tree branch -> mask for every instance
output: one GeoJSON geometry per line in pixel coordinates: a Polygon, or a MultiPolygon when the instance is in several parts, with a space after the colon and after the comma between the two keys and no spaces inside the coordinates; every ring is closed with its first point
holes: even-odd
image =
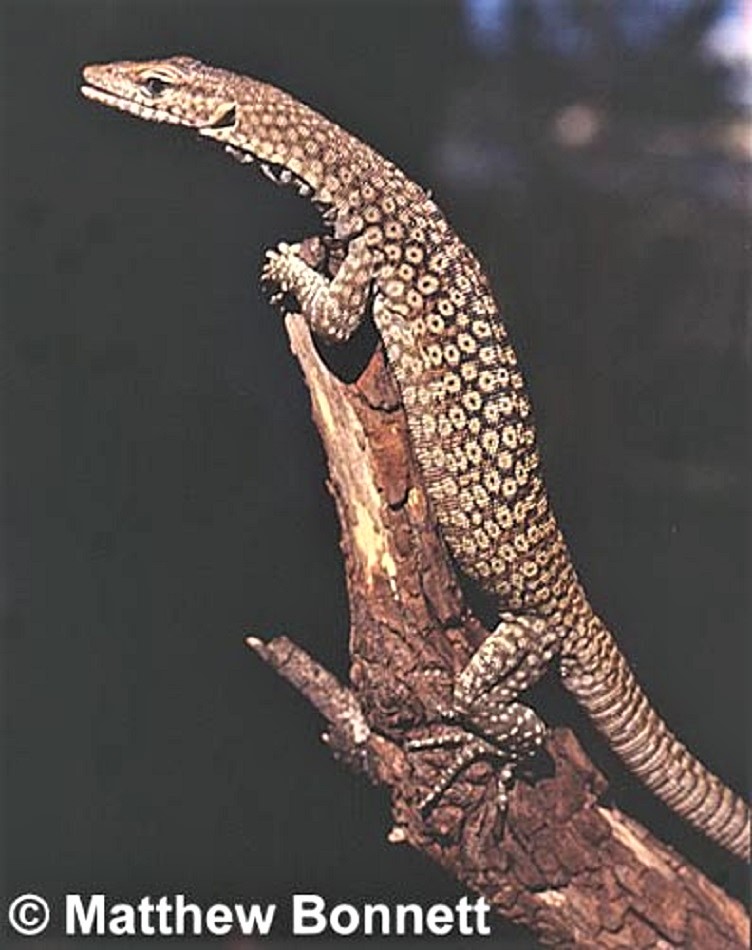
{"type": "Polygon", "coordinates": [[[404,753],[404,739],[425,734],[437,720],[436,707],[448,705],[453,678],[487,633],[464,605],[458,583],[434,523],[411,455],[400,400],[379,350],[356,383],[346,385],[330,373],[317,353],[301,316],[290,316],[285,325],[311,393],[313,416],[328,455],[329,485],[340,519],[350,608],[351,689],[345,687],[292,642],[283,637],[266,643],[250,638],[249,645],[310,700],[329,723],[328,742],[337,756],[391,790],[395,827],[390,837],[423,851],[508,918],[528,926],[545,945],[596,948],[650,947],[747,948],[750,924],[742,907],[628,816],[600,802],[607,785],[568,730],[553,730],[546,747],[555,765],[554,777],[516,781],[503,827],[498,813],[492,765],[478,762],[462,773],[429,814],[421,814],[413,802],[431,786],[447,761],[445,749],[404,753]]]}

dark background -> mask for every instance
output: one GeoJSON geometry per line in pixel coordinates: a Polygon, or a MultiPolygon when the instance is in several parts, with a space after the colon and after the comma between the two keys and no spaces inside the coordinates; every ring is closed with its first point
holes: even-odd
{"type": "MultiPolygon", "coordinates": [[[[748,675],[743,640],[749,624],[744,428],[749,377],[744,347],[749,321],[748,151],[741,144],[749,125],[738,76],[707,56],[708,38],[735,4],[617,4],[618,15],[586,2],[500,4],[507,18],[488,18],[492,4],[439,2],[16,1],[0,7],[2,90],[2,313],[8,362],[4,375],[3,874],[7,894],[103,891],[124,899],[181,891],[201,901],[278,901],[303,889],[342,900],[455,901],[462,891],[419,855],[387,844],[387,798],[333,763],[318,741],[320,725],[307,705],[245,649],[243,635],[287,632],[341,674],[346,672],[347,614],[335,521],[306,395],[278,319],[257,288],[262,249],[315,231],[316,213],[303,201],[178,130],[137,122],[84,101],[77,93],[79,68],[86,62],[186,53],[282,85],[360,135],[432,190],[451,220],[488,268],[522,357],[535,401],[551,492],[594,605],[607,618],[658,708],[696,754],[738,790],[745,789],[748,675]]],[[[642,791],[577,719],[588,748],[607,769],[617,802],[685,851],[719,882],[740,892],[745,873],[642,791]]],[[[503,946],[534,946],[523,933],[499,927],[503,946]]],[[[550,707],[571,712],[554,694],[550,707]]]]}

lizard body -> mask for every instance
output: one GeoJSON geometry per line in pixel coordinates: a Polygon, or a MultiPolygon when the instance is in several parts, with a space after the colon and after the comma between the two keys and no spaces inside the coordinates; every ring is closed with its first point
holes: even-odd
{"type": "Polygon", "coordinates": [[[333,279],[314,266],[298,244],[268,252],[264,277],[295,296],[314,333],[328,341],[346,341],[370,309],[404,402],[412,444],[430,501],[448,547],[462,569],[498,598],[502,620],[454,685],[455,715],[482,736],[469,744],[424,802],[438,796],[458,770],[479,753],[503,749],[502,799],[516,759],[543,740],[544,727],[533,711],[517,702],[516,694],[536,680],[558,653],[562,680],[628,767],[671,808],[732,853],[749,860],[749,808],[683,746],[650,705],[608,629],[592,609],[576,573],[544,488],[529,400],[517,360],[487,280],[475,256],[457,236],[429,195],[377,152],[318,113],[273,86],[181,56],[159,61],[117,63],[85,67],[83,93],[92,99],[149,120],[187,126],[221,143],[240,161],[264,161],[278,180],[294,184],[324,209],[331,245],[341,259],[333,279]]]}

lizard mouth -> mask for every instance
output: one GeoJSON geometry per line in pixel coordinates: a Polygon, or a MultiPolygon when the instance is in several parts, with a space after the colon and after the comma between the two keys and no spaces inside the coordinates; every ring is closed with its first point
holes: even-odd
{"type": "MultiPolygon", "coordinates": [[[[139,118],[156,122],[180,125],[189,125],[193,124],[166,109],[122,96],[89,84],[83,84],[80,91],[86,98],[131,114],[139,118]]],[[[212,137],[221,138],[223,133],[231,132],[234,128],[237,120],[236,106],[231,103],[219,107],[207,122],[197,123],[199,133],[212,137]]]]}
{"type": "Polygon", "coordinates": [[[102,104],[136,116],[140,118],[163,123],[178,124],[183,124],[180,118],[166,110],[129,99],[91,85],[86,84],[81,87],[81,92],[85,97],[102,104]]]}

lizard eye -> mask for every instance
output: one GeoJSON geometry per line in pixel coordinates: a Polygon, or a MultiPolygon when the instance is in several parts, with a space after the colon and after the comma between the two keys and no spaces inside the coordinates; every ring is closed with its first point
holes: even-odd
{"type": "Polygon", "coordinates": [[[169,85],[165,80],[153,76],[144,80],[143,85],[146,92],[151,96],[156,98],[156,97],[160,96],[169,85]]]}

